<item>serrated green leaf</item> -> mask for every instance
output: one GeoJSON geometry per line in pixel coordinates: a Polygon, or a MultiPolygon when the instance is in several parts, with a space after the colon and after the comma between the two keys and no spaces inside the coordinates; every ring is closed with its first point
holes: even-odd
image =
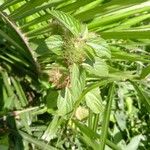
{"type": "Polygon", "coordinates": [[[99,77],[104,77],[108,76],[108,67],[105,61],[97,57],[96,57],[94,62],[90,60],[85,63],[83,63],[83,66],[90,75],[101,76],[99,77]]]}
{"type": "Polygon", "coordinates": [[[59,126],[61,122],[61,120],[58,116],[54,116],[53,120],[51,121],[46,130],[42,136],[42,139],[48,141],[48,142],[57,136],[56,135],[56,134],[58,130],[59,126]]]}
{"type": "Polygon", "coordinates": [[[79,22],[74,18],[72,16],[61,11],[57,11],[54,10],[50,11],[50,14],[61,23],[74,35],[77,36],[79,35],[81,31],[81,27],[79,22]]]}
{"type": "Polygon", "coordinates": [[[89,39],[88,39],[86,43],[88,43],[86,44],[93,48],[95,52],[98,57],[105,57],[110,58],[111,57],[111,53],[108,47],[108,43],[107,45],[106,40],[105,42],[102,38],[98,37],[97,38],[89,39]]]}
{"type": "Polygon", "coordinates": [[[84,69],[80,67],[76,64],[73,64],[72,68],[71,69],[71,83],[70,83],[72,98],[73,96],[73,101],[75,102],[76,100],[81,94],[85,86],[86,74],[84,70],[82,70],[84,69]]]}
{"type": "Polygon", "coordinates": [[[67,88],[64,90],[60,91],[58,98],[57,105],[58,109],[58,113],[60,116],[64,116],[71,111],[72,111],[73,107],[73,102],[74,104],[70,90],[67,88]]]}
{"type": "Polygon", "coordinates": [[[85,97],[86,103],[86,104],[94,113],[98,114],[103,112],[104,107],[102,103],[102,99],[100,95],[100,91],[99,88],[96,88],[87,93],[85,97]]]}

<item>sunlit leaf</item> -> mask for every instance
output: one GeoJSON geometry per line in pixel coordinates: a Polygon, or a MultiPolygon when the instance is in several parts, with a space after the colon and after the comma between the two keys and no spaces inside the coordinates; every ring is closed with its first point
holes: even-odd
{"type": "Polygon", "coordinates": [[[101,99],[99,88],[95,88],[97,89],[94,89],[87,93],[85,97],[86,103],[89,108],[95,113],[98,114],[98,113],[102,113],[104,108],[104,105],[102,103],[102,97],[101,99]]]}

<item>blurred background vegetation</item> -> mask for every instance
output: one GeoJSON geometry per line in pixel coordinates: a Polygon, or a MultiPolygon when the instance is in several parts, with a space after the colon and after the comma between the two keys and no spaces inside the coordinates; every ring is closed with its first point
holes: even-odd
{"type": "Polygon", "coordinates": [[[150,0],[44,0],[0,0],[0,150],[51,150],[55,149],[66,150],[138,150],[148,150],[150,146],[150,74],[150,24],[150,0]]]}

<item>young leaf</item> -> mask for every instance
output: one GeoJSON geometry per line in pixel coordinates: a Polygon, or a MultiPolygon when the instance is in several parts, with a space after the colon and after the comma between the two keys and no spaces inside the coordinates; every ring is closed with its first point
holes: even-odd
{"type": "Polygon", "coordinates": [[[78,36],[79,35],[81,31],[81,27],[79,22],[74,18],[70,15],[61,11],[51,10],[50,13],[51,15],[66,27],[74,36],[78,36]]]}
{"type": "Polygon", "coordinates": [[[85,86],[86,74],[84,70],[82,70],[84,69],[80,67],[76,64],[73,64],[72,68],[71,69],[71,83],[70,83],[72,98],[73,96],[73,101],[77,101],[76,100],[81,94],[85,86]]]}

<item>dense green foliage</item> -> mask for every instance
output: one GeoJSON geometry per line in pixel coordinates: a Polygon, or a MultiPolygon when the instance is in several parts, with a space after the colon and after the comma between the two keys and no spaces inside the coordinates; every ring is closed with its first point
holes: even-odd
{"type": "Polygon", "coordinates": [[[150,44],[150,27],[149,23],[150,19],[150,1],[146,0],[43,0],[0,0],[0,149],[25,150],[39,149],[48,150],[58,149],[65,150],[92,150],[107,150],[111,149],[116,150],[147,150],[150,146],[150,80],[150,44]]]}

